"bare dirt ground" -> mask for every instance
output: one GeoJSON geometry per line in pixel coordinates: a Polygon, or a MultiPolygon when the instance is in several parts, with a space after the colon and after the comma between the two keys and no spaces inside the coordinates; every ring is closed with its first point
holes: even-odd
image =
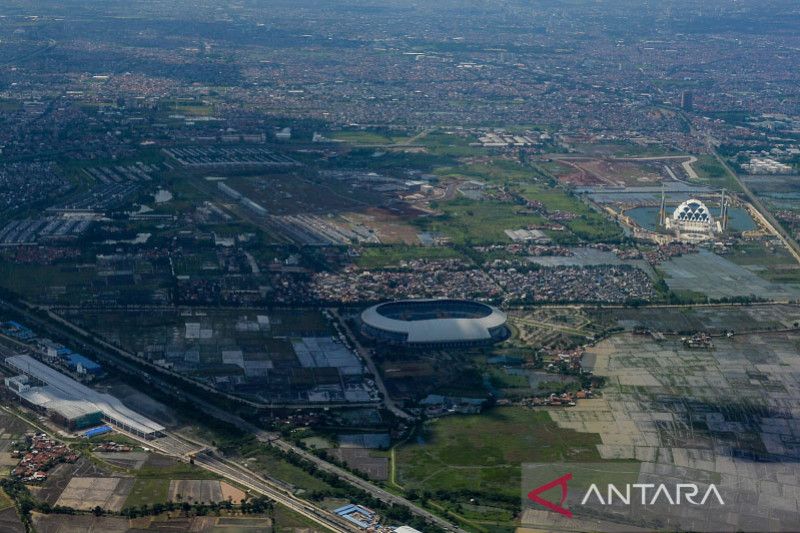
{"type": "Polygon", "coordinates": [[[65,506],[81,510],[91,510],[98,506],[113,511],[120,511],[133,485],[133,478],[107,478],[73,477],[57,501],[57,505],[65,506]]]}

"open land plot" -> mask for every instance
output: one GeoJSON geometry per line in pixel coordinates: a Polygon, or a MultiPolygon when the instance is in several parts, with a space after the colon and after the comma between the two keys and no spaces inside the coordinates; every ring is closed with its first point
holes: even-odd
{"type": "Polygon", "coordinates": [[[20,264],[0,260],[0,285],[5,288],[16,293],[32,298],[36,301],[46,301],[52,303],[73,303],[81,300],[80,295],[90,289],[92,280],[95,274],[95,268],[76,269],[61,265],[51,265],[53,266],[20,264]]]}
{"type": "Polygon", "coordinates": [[[159,503],[166,503],[169,499],[169,495],[170,479],[158,479],[138,478],[134,482],[124,503],[123,507],[140,507],[143,505],[151,505],[159,503]]]}
{"type": "Polygon", "coordinates": [[[731,191],[740,191],[740,187],[734,178],[717,160],[713,155],[699,155],[696,162],[691,165],[695,171],[699,181],[714,188],[725,188],[731,191]]]}
{"type": "Polygon", "coordinates": [[[800,265],[784,246],[769,246],[759,242],[737,245],[731,252],[725,256],[729,260],[755,273],[760,277],[772,282],[800,286],[800,265]]]}
{"type": "Polygon", "coordinates": [[[788,195],[800,193],[800,176],[796,174],[787,174],[785,175],[744,175],[740,177],[748,186],[754,192],[761,196],[768,198],[776,197],[779,195],[788,195]]]}
{"type": "Polygon", "coordinates": [[[351,468],[356,470],[366,475],[371,479],[375,480],[384,481],[388,479],[389,461],[385,455],[377,455],[370,449],[355,447],[342,447],[328,450],[328,453],[346,464],[351,468]]]}
{"type": "Polygon", "coordinates": [[[652,144],[645,145],[622,141],[617,142],[583,143],[576,143],[572,146],[579,154],[601,158],[604,157],[651,157],[674,156],[685,155],[681,152],[677,152],[672,148],[664,145],[652,144]]]}
{"type": "Polygon", "coordinates": [[[133,486],[133,478],[118,478],[114,477],[102,478],[73,477],[57,501],[57,505],[69,507],[81,510],[91,510],[98,506],[105,509],[117,512],[121,510],[130,491],[133,486]]]}
{"type": "Polygon", "coordinates": [[[179,494],[183,500],[193,502],[218,502],[223,500],[220,482],[215,480],[171,480],[169,487],[168,498],[173,501],[180,501],[177,497],[179,494]]]}
{"type": "Polygon", "coordinates": [[[93,531],[108,533],[127,533],[130,529],[130,520],[120,517],[97,517],[90,515],[82,515],[74,516],[58,514],[50,514],[32,513],[32,521],[38,533],[82,533],[93,531]]]}
{"type": "Polygon", "coordinates": [[[484,493],[489,500],[494,495],[518,495],[520,479],[520,464],[524,462],[544,462],[560,460],[590,461],[598,458],[596,446],[601,442],[596,435],[559,431],[544,411],[536,411],[519,408],[497,408],[480,415],[447,417],[430,423],[416,441],[404,445],[396,450],[396,465],[399,483],[406,488],[417,488],[422,490],[471,491],[484,493]],[[503,435],[503,439],[497,439],[496,435],[503,435]]]}
{"type": "Polygon", "coordinates": [[[397,213],[384,208],[371,207],[358,212],[343,213],[342,217],[352,225],[368,228],[378,239],[382,244],[403,244],[407,245],[418,244],[417,229],[407,221],[416,217],[413,213],[408,217],[403,213],[397,213]]]}
{"type": "MultiPolygon", "coordinates": [[[[571,213],[576,217],[563,222],[571,233],[584,240],[592,242],[600,242],[619,238],[622,233],[620,226],[600,213],[596,212],[578,198],[558,188],[549,188],[539,185],[524,184],[518,187],[523,197],[527,199],[543,203],[548,212],[571,213]]],[[[557,242],[570,240],[570,234],[553,233],[553,237],[557,242]]]]}
{"type": "Polygon", "coordinates": [[[261,474],[280,481],[288,486],[309,491],[336,491],[333,487],[297,466],[293,465],[267,450],[259,449],[244,454],[248,468],[261,474]]]}
{"type": "Polygon", "coordinates": [[[491,151],[481,146],[470,145],[476,141],[477,137],[469,136],[452,135],[444,132],[424,132],[413,139],[414,144],[424,147],[425,151],[433,155],[465,158],[469,157],[484,156],[489,154],[491,151]]]}
{"type": "Polygon", "coordinates": [[[12,499],[7,495],[5,491],[0,490],[0,512],[11,507],[14,507],[14,503],[12,499]]]}
{"type": "MultiPolygon", "coordinates": [[[[93,330],[133,352],[144,352],[157,347],[175,349],[188,349],[192,346],[212,345],[221,363],[221,350],[234,349],[239,343],[248,346],[259,342],[261,353],[273,339],[297,336],[326,336],[332,333],[331,325],[319,311],[297,310],[251,311],[243,310],[233,313],[210,309],[198,308],[184,312],[180,310],[157,312],[121,311],[83,312],[70,317],[83,326],[93,330]],[[259,316],[268,317],[259,323],[259,316]]],[[[155,404],[151,409],[159,410],[155,404]]]]}
{"type": "Polygon", "coordinates": [[[404,141],[408,137],[398,136],[399,137],[391,136],[383,132],[360,130],[347,130],[329,133],[327,136],[333,139],[356,145],[386,145],[393,144],[404,141]]]}
{"type": "Polygon", "coordinates": [[[26,529],[21,520],[14,507],[8,507],[0,511],[0,531],[7,533],[25,533],[26,529]]]}
{"type": "MultiPolygon", "coordinates": [[[[271,518],[261,516],[233,517],[198,516],[190,517],[161,515],[154,517],[141,517],[133,520],[121,517],[97,517],[90,515],[70,515],[33,513],[32,520],[34,525],[39,533],[82,533],[91,532],[114,533],[140,532],[144,531],[163,532],[228,533],[268,533],[273,531],[271,518]]],[[[294,533],[294,529],[285,529],[290,532],[294,533]]],[[[287,523],[295,523],[290,521],[287,516],[287,523]]],[[[2,531],[15,531],[3,529],[2,531]]]]}
{"type": "Polygon", "coordinates": [[[441,233],[450,237],[457,244],[471,243],[476,244],[509,243],[509,239],[504,230],[524,228],[530,225],[538,225],[546,223],[546,219],[538,215],[519,212],[521,208],[510,203],[491,200],[481,201],[469,200],[463,198],[444,203],[439,206],[444,215],[418,219],[417,223],[426,231],[441,233]]]}
{"type": "Polygon", "coordinates": [[[216,519],[214,533],[254,533],[263,531],[267,533],[275,530],[272,528],[273,524],[271,519],[264,517],[220,517],[216,519]]]}
{"type": "Polygon", "coordinates": [[[663,179],[658,162],[652,163],[625,161],[610,159],[593,159],[589,160],[570,161],[569,163],[578,169],[584,171],[589,175],[596,178],[602,183],[612,186],[642,186],[660,183],[663,179]]]}
{"type": "Polygon", "coordinates": [[[672,258],[658,267],[665,273],[665,280],[670,289],[676,292],[690,292],[701,293],[712,299],[736,297],[755,297],[773,300],[788,300],[800,297],[800,289],[789,284],[775,283],[760,277],[755,273],[723,257],[706,250],[702,250],[698,253],[672,258]]]}
{"type": "Polygon", "coordinates": [[[489,184],[497,185],[533,182],[537,181],[537,176],[533,169],[525,167],[514,161],[495,159],[487,163],[473,163],[439,167],[435,169],[435,174],[441,178],[454,178],[460,180],[475,180],[489,184]]]}
{"type": "Polygon", "coordinates": [[[98,458],[112,465],[131,470],[138,470],[145,464],[148,454],[145,452],[94,452],[94,455],[98,458]]]}
{"type": "Polygon", "coordinates": [[[30,487],[32,494],[40,500],[48,503],[54,506],[73,478],[80,477],[86,478],[103,477],[111,477],[113,474],[112,470],[106,465],[99,464],[99,462],[91,460],[85,456],[81,456],[75,464],[63,463],[56,466],[48,472],[48,478],[42,485],[30,487]]]}
{"type": "MultiPolygon", "coordinates": [[[[164,359],[170,361],[175,369],[194,379],[257,399],[296,401],[299,395],[312,396],[317,385],[332,385],[316,396],[321,402],[339,398],[348,401],[369,401],[369,392],[363,382],[361,365],[353,353],[333,337],[332,326],[320,310],[289,309],[273,310],[241,309],[233,312],[210,308],[195,308],[159,311],[122,311],[71,313],[77,322],[143,359],[153,361],[164,359]],[[332,357],[302,357],[309,350],[314,353],[325,352],[332,357]],[[291,343],[296,338],[309,339],[305,344],[291,343]],[[346,391],[342,379],[348,379],[346,391]],[[304,351],[301,346],[311,346],[304,351]]],[[[174,422],[174,415],[160,405],[151,403],[131,393],[132,404],[140,403],[167,423],[174,422]]]]}

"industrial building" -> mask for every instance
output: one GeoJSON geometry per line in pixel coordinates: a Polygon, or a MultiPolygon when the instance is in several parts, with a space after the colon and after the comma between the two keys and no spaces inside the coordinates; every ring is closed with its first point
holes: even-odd
{"type": "Polygon", "coordinates": [[[82,384],[27,355],[17,355],[5,359],[5,366],[20,375],[5,379],[6,386],[28,405],[44,411],[55,420],[72,429],[80,429],[99,424],[105,421],[125,431],[147,438],[153,438],[161,435],[165,428],[153,421],[129,409],[119,400],[111,395],[100,393],[82,384]]]}
{"type": "Polygon", "coordinates": [[[405,300],[380,304],[366,309],[361,316],[363,333],[378,341],[392,344],[413,346],[446,347],[463,347],[490,344],[504,340],[510,335],[506,325],[507,317],[503,312],[492,306],[477,302],[462,300],[443,299],[437,300],[422,299],[418,300],[405,300]]]}

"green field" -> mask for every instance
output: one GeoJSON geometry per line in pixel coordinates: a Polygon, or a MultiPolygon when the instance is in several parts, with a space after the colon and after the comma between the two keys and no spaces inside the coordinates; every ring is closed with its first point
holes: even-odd
{"type": "MultiPolygon", "coordinates": [[[[563,224],[577,237],[588,242],[601,242],[621,238],[622,230],[617,224],[598,213],[577,198],[558,188],[549,188],[539,185],[526,184],[519,187],[522,196],[529,200],[535,200],[543,203],[548,211],[572,212],[580,216],[563,224]]],[[[553,236],[557,242],[570,242],[564,235],[557,234],[553,236]]]]}
{"type": "Polygon", "coordinates": [[[599,435],[581,433],[558,428],[546,411],[536,411],[520,408],[496,408],[481,415],[469,416],[454,416],[437,420],[427,426],[419,442],[404,445],[396,451],[397,482],[405,488],[432,491],[441,490],[453,492],[464,491],[483,493],[489,499],[502,495],[508,498],[518,496],[520,488],[521,462],[547,462],[564,460],[586,462],[600,460],[596,445],[600,443],[599,435]]]}
{"type": "MultiPolygon", "coordinates": [[[[295,533],[298,531],[310,531],[314,530],[318,527],[316,523],[292,511],[281,505],[275,505],[273,530],[277,533],[295,533]]],[[[247,532],[256,531],[253,529],[243,529],[240,531],[247,532]]],[[[224,531],[228,531],[227,527],[224,531]]]]}
{"type": "Polygon", "coordinates": [[[90,289],[91,281],[95,273],[94,268],[82,269],[72,269],[67,266],[57,265],[44,265],[18,264],[4,261],[0,261],[0,286],[35,301],[40,301],[54,298],[59,301],[67,302],[74,294],[76,299],[90,289]]]}
{"type": "Polygon", "coordinates": [[[440,132],[432,132],[422,136],[413,144],[424,146],[428,152],[436,155],[458,157],[471,157],[489,154],[489,150],[480,146],[471,146],[470,144],[478,140],[472,137],[463,137],[440,132]]]}
{"type": "Polygon", "coordinates": [[[368,145],[381,144],[392,144],[398,142],[393,138],[379,133],[368,131],[342,131],[338,132],[335,132],[329,135],[330,138],[343,141],[354,144],[364,144],[368,145]]]}
{"type": "Polygon", "coordinates": [[[0,490],[0,510],[4,510],[14,505],[14,502],[12,500],[4,491],[0,490]]]}
{"type": "Polygon", "coordinates": [[[507,229],[517,229],[545,223],[545,219],[535,214],[520,214],[521,207],[510,203],[491,200],[479,201],[462,198],[441,204],[439,208],[445,214],[435,217],[418,219],[417,223],[425,230],[441,233],[450,237],[455,244],[485,244],[509,242],[509,238],[503,232],[507,229]]]}
{"type": "Polygon", "coordinates": [[[170,479],[150,479],[140,478],[135,481],[132,489],[127,498],[123,507],[140,507],[143,505],[151,506],[158,503],[166,503],[168,499],[170,479]]]}
{"type": "Polygon", "coordinates": [[[300,489],[307,491],[323,491],[331,493],[337,491],[325,482],[310,474],[301,468],[290,463],[271,451],[258,445],[253,447],[241,450],[242,457],[246,458],[248,468],[259,473],[273,477],[300,489]]]}
{"type": "Polygon", "coordinates": [[[698,161],[692,164],[692,166],[698,175],[701,181],[713,187],[725,188],[729,190],[739,191],[740,189],[735,180],[713,155],[701,155],[697,157],[698,161]]]}
{"type": "Polygon", "coordinates": [[[434,172],[441,177],[448,177],[472,180],[477,180],[484,181],[488,183],[498,184],[528,182],[535,181],[536,175],[532,169],[524,167],[518,163],[512,161],[502,160],[494,160],[489,163],[469,164],[454,166],[445,166],[437,168],[434,172]]]}
{"type": "Polygon", "coordinates": [[[418,260],[424,259],[429,260],[452,259],[457,258],[469,262],[466,258],[455,249],[447,247],[396,246],[376,246],[364,248],[360,257],[356,260],[356,264],[360,267],[367,269],[385,268],[398,265],[401,261],[418,260]]]}

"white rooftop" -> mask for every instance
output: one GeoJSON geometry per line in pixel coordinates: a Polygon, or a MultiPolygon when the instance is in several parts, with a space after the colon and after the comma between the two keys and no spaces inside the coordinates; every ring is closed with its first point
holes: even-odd
{"type": "Polygon", "coordinates": [[[150,434],[164,431],[164,427],[128,408],[118,399],[108,394],[100,393],[82,384],[27,355],[17,355],[5,359],[6,364],[47,384],[43,387],[33,387],[22,397],[35,404],[47,408],[56,408],[57,413],[63,409],[67,412],[82,414],[99,411],[114,424],[141,434],[150,434]]]}

